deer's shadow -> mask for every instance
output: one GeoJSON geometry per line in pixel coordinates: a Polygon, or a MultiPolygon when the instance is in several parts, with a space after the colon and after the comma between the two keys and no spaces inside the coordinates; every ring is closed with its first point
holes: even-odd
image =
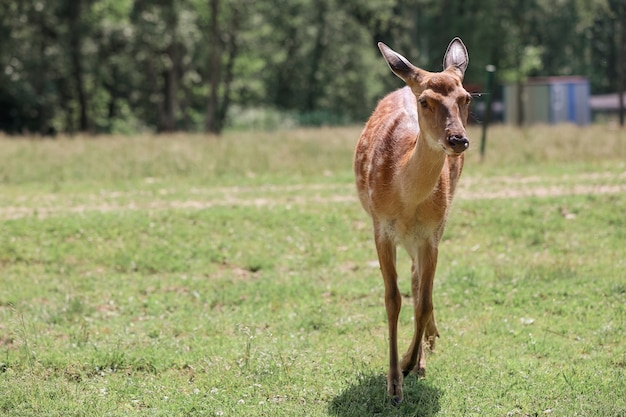
{"type": "Polygon", "coordinates": [[[405,377],[404,388],[404,401],[397,406],[392,405],[386,393],[386,379],[384,375],[361,375],[329,404],[329,414],[338,417],[395,416],[408,416],[431,417],[436,415],[440,409],[439,400],[442,395],[441,390],[429,384],[428,380],[419,379],[414,376],[405,377]]]}

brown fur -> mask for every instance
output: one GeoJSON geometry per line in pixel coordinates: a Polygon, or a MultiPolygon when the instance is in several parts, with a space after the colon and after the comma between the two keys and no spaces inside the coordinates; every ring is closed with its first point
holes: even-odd
{"type": "Polygon", "coordinates": [[[365,126],[356,147],[354,163],[357,190],[362,206],[373,219],[375,242],[385,286],[385,303],[388,317],[390,366],[388,378],[388,393],[397,402],[402,400],[402,376],[414,371],[422,375],[425,371],[425,358],[422,345],[423,339],[432,349],[438,333],[432,302],[432,288],[437,260],[438,244],[442,236],[455,188],[463,167],[464,153],[453,150],[448,139],[453,136],[465,138],[469,96],[461,84],[463,72],[452,66],[440,73],[430,73],[403,62],[398,63],[395,53],[383,45],[381,49],[392,70],[406,82],[407,86],[388,95],[381,100],[365,126]],[[397,285],[396,245],[402,245],[412,258],[412,290],[415,319],[415,329],[412,343],[400,362],[398,359],[397,338],[397,321],[401,303],[401,296],[397,285]]]}

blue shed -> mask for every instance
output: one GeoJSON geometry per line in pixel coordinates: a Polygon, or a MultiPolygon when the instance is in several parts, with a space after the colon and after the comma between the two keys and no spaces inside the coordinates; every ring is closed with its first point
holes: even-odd
{"type": "Polygon", "coordinates": [[[590,90],[588,78],[575,76],[566,77],[549,77],[531,78],[522,85],[521,101],[523,110],[520,115],[518,97],[518,86],[514,84],[504,85],[505,123],[517,124],[520,116],[523,118],[524,124],[544,123],[548,124],[573,123],[580,125],[588,125],[591,121],[590,90]]]}

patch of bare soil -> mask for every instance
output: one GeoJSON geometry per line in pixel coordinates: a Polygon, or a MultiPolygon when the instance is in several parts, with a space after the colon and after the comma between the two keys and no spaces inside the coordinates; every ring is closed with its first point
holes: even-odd
{"type": "MultiPolygon", "coordinates": [[[[71,204],[72,199],[65,196],[46,195],[17,201],[15,205],[0,207],[0,219],[8,220],[27,217],[44,218],[52,216],[93,211],[101,212],[148,211],[173,209],[194,210],[202,210],[217,207],[240,206],[266,207],[281,206],[294,206],[316,204],[357,204],[357,196],[352,184],[301,184],[283,186],[271,185],[256,187],[219,187],[190,190],[194,199],[184,200],[150,199],[139,190],[135,196],[142,197],[135,202],[120,203],[119,198],[133,200],[133,193],[122,193],[114,192],[78,197],[95,204],[71,204]]],[[[559,177],[551,179],[554,185],[546,185],[546,179],[534,176],[526,177],[497,177],[481,179],[468,178],[460,181],[456,198],[466,200],[584,195],[615,194],[626,192],[626,172],[620,174],[610,173],[598,173],[559,177]]],[[[161,195],[165,196],[169,193],[165,190],[161,195]]]]}

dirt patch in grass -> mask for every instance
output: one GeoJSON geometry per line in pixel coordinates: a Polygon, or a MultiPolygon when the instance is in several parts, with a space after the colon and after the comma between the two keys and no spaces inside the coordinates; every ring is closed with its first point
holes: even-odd
{"type": "MultiPolygon", "coordinates": [[[[255,187],[235,187],[195,188],[190,191],[190,199],[166,199],[168,192],[161,192],[157,198],[151,198],[142,192],[112,192],[95,195],[61,195],[49,194],[36,196],[18,201],[16,205],[0,207],[0,219],[8,220],[29,217],[41,218],[93,211],[100,212],[145,211],[178,209],[185,210],[202,210],[217,207],[240,206],[268,207],[275,206],[294,206],[316,204],[357,204],[357,199],[353,184],[298,184],[285,186],[269,185],[255,187]],[[86,203],[72,203],[79,200],[86,203]]],[[[521,177],[466,178],[459,183],[456,199],[468,200],[586,195],[615,194],[626,192],[626,172],[619,174],[607,172],[550,178],[544,178],[535,176],[521,177]]]]}

